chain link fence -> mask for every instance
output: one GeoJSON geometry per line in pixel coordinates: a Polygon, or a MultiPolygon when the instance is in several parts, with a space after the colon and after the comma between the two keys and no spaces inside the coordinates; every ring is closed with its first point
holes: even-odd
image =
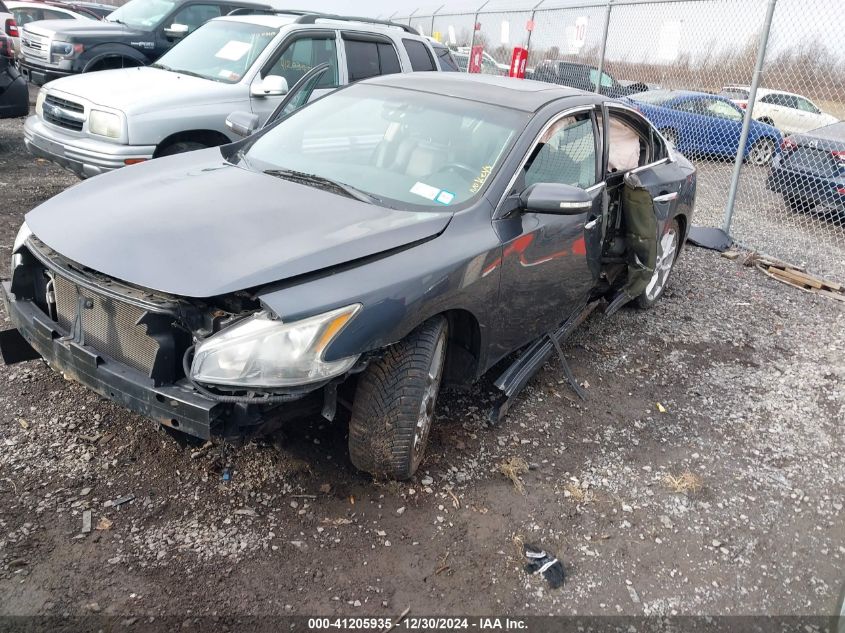
{"type": "Polygon", "coordinates": [[[606,95],[630,100],[674,145],[697,165],[699,178],[695,223],[725,228],[742,245],[808,268],[817,274],[845,280],[845,122],[845,44],[841,31],[842,9],[837,0],[547,0],[531,4],[494,0],[476,6],[454,3],[391,16],[448,45],[463,71],[509,75],[515,49],[528,49],[525,77],[601,92],[606,95]]]}

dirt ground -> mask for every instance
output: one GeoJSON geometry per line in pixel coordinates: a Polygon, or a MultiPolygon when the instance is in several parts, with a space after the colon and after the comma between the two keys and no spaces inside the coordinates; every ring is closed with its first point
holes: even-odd
{"type": "MultiPolygon", "coordinates": [[[[573,369],[589,396],[580,402],[565,384],[557,361],[545,366],[501,425],[491,429],[484,419],[493,391],[488,382],[442,397],[427,458],[415,479],[405,483],[377,483],[353,469],[346,455],[346,426],[317,419],[242,447],[189,445],[35,362],[0,368],[0,615],[118,617],[126,627],[168,617],[187,624],[202,617],[289,615],[396,616],[410,606],[411,614],[549,614],[644,615],[831,614],[845,578],[845,461],[842,456],[845,409],[845,310],[840,303],[797,291],[709,251],[687,248],[661,305],[650,311],[627,309],[609,319],[595,313],[565,348],[573,369]],[[552,551],[566,565],[564,587],[552,591],[542,577],[526,575],[515,541],[534,542],[552,551]],[[531,467],[518,476],[524,492],[500,471],[501,463],[517,458],[531,467]],[[85,510],[90,510],[94,530],[82,534],[85,510]]],[[[0,254],[4,277],[14,235],[26,211],[77,182],[75,177],[28,155],[22,146],[22,121],[0,121],[0,254]]]]}

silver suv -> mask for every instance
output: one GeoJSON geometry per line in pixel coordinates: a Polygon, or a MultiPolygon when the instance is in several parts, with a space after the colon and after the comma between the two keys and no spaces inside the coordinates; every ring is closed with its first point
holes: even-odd
{"type": "Polygon", "coordinates": [[[416,71],[448,70],[428,41],[409,26],[373,20],[293,12],[271,14],[231,15],[207,22],[151,66],[103,71],[62,78],[44,85],[37,98],[36,113],[25,122],[25,144],[32,154],[53,161],[84,178],[157,157],[228,143],[239,137],[226,126],[227,115],[237,110],[248,110],[262,122],[277,108],[287,91],[314,67],[329,64],[311,95],[313,99],[341,85],[377,75],[416,71]]]}

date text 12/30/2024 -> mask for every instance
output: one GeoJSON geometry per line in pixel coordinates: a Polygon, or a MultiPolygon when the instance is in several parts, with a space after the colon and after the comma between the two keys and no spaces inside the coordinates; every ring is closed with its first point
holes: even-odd
{"type": "Polygon", "coordinates": [[[360,630],[377,630],[381,631],[390,629],[428,631],[450,630],[527,630],[526,621],[517,618],[481,617],[470,618],[456,617],[408,617],[395,624],[391,618],[341,618],[308,618],[308,630],[339,630],[343,631],[360,630]]]}

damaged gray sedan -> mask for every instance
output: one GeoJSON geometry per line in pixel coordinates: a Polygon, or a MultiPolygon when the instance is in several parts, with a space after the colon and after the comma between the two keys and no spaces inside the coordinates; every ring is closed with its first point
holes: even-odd
{"type": "MultiPolygon", "coordinates": [[[[589,312],[601,304],[609,314],[630,301],[647,308],[661,297],[690,225],[695,193],[695,171],[637,111],[606,97],[543,83],[492,77],[418,73],[369,79],[318,99],[238,143],[157,160],[83,182],[30,211],[14,245],[10,281],[2,283],[7,310],[15,329],[0,333],[0,343],[6,363],[42,356],[53,369],[162,424],[200,438],[244,436],[276,421],[317,413],[334,420],[340,407],[348,410],[350,457],[357,467],[378,476],[409,478],[422,461],[441,382],[472,382],[508,356],[513,360],[494,381],[501,394],[489,415],[498,422],[519,391],[589,312]]],[[[307,94],[289,96],[306,104],[307,94]]]]}

